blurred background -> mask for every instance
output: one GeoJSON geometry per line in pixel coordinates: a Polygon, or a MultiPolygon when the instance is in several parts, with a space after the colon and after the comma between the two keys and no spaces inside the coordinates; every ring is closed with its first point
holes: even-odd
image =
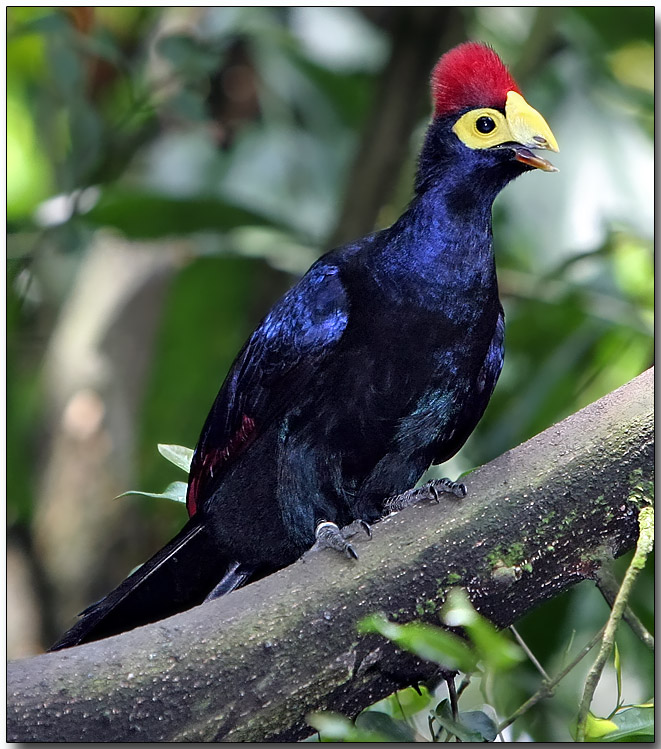
{"type": "MultiPolygon", "coordinates": [[[[631,379],[653,364],[653,87],[654,11],[652,7],[526,8],[350,8],[29,8],[9,7],[7,32],[7,495],[8,657],[37,654],[74,621],[74,615],[113,587],[179,529],[186,517],[182,504],[119,494],[133,488],[156,493],[185,476],[156,452],[158,442],[194,446],[214,396],[243,341],[273,303],[323,250],[395,221],[411,197],[415,161],[429,116],[428,76],[439,54],[465,39],[488,41],[509,64],[528,101],[546,117],[560,145],[559,174],[530,174],[507,188],[494,205],[494,232],[500,287],[507,323],[505,368],[485,417],[465,448],[442,472],[453,478],[503,452],[631,379]]],[[[519,629],[548,670],[560,666],[570,639],[587,641],[605,619],[607,608],[593,586],[584,583],[526,618],[519,629]]],[[[624,628],[619,642],[632,701],[651,695],[652,658],[624,628]]],[[[523,727],[534,740],[568,739],[566,722],[553,729],[555,719],[577,699],[570,684],[555,700],[541,704],[523,727]]],[[[524,700],[539,678],[525,665],[500,698],[505,712],[524,700]]],[[[653,588],[649,569],[636,588],[636,611],[651,628],[653,588]]]]}

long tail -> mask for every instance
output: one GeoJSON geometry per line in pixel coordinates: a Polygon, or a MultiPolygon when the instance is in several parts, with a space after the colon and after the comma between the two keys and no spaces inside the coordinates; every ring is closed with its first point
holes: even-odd
{"type": "Polygon", "coordinates": [[[81,613],[81,619],[49,649],[52,651],[111,636],[170,616],[202,603],[207,596],[216,597],[243,585],[250,580],[252,572],[222,554],[196,518],[190,520],[177,536],[126,579],[113,591],[81,613]]]}

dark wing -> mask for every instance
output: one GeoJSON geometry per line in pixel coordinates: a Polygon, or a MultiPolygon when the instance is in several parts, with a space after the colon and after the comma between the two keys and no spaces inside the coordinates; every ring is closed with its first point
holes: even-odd
{"type": "Polygon", "coordinates": [[[485,401],[485,408],[494,390],[503,366],[504,356],[504,348],[505,328],[504,313],[501,305],[495,331],[488,350],[486,358],[478,379],[478,386],[480,391],[484,393],[485,401]]]}
{"type": "Polygon", "coordinates": [[[272,420],[282,413],[306,384],[324,359],[332,354],[347,325],[349,302],[337,268],[322,261],[316,263],[301,280],[278,302],[253,333],[233,364],[205,422],[192,462],[187,495],[187,505],[190,517],[196,513],[213,490],[225,469],[262,431],[272,420]]]}
{"type": "Polygon", "coordinates": [[[437,452],[433,460],[433,464],[440,464],[448,460],[456,454],[466,441],[481,418],[488,404],[502,369],[504,357],[504,340],[505,332],[504,313],[501,306],[497,320],[495,330],[489,345],[484,362],[478,374],[475,391],[469,405],[470,413],[465,413],[458,419],[449,439],[443,440],[437,447],[437,452]]]}

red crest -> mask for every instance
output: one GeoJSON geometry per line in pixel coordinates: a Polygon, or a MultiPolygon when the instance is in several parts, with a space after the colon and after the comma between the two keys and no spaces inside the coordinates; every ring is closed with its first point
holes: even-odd
{"type": "Polygon", "coordinates": [[[474,42],[468,42],[459,45],[442,56],[434,68],[431,78],[431,84],[435,117],[468,108],[483,107],[504,107],[508,91],[521,92],[506,66],[494,50],[485,44],[474,42]]]}

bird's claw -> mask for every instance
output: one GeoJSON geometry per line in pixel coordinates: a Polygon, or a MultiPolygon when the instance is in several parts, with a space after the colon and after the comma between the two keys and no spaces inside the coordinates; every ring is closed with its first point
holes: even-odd
{"type": "Polygon", "coordinates": [[[347,526],[343,531],[343,532],[352,526],[358,524],[359,526],[364,532],[371,541],[372,536],[372,532],[371,527],[365,520],[360,519],[351,524],[351,526],[347,526]]]}
{"type": "Polygon", "coordinates": [[[332,548],[345,554],[350,558],[358,559],[358,555],[352,545],[347,541],[339,527],[335,523],[328,521],[322,521],[317,526],[315,533],[316,540],[315,547],[319,549],[322,548],[332,548]]]}
{"type": "Polygon", "coordinates": [[[372,534],[371,529],[368,523],[363,520],[355,520],[354,522],[340,529],[335,523],[328,521],[323,521],[318,524],[315,531],[316,542],[314,548],[318,549],[325,548],[331,548],[346,554],[348,558],[359,559],[358,555],[354,548],[347,539],[355,535],[362,530],[371,540],[372,534]]]}
{"type": "Polygon", "coordinates": [[[464,498],[467,494],[466,486],[460,482],[454,482],[447,478],[438,479],[432,480],[421,488],[427,488],[433,495],[437,502],[439,493],[449,493],[459,498],[464,498]]]}
{"type": "Polygon", "coordinates": [[[465,485],[459,482],[454,482],[447,478],[433,479],[419,488],[412,489],[395,496],[388,498],[385,503],[385,509],[387,513],[396,512],[406,508],[418,502],[423,499],[431,499],[438,504],[440,494],[451,494],[457,497],[462,498],[466,496],[467,492],[465,485]]]}

